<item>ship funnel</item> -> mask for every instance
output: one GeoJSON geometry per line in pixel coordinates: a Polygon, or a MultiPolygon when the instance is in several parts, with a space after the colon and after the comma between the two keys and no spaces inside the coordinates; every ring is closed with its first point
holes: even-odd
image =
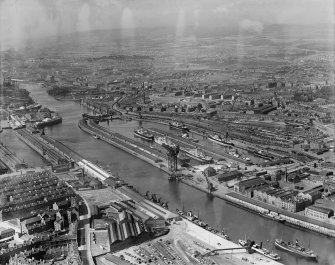
{"type": "Polygon", "coordinates": [[[260,244],[260,249],[262,249],[263,243],[262,241],[260,244]]]}

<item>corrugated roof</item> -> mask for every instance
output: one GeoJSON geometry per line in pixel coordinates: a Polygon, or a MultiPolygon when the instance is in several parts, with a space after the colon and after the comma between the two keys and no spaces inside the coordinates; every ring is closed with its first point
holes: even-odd
{"type": "Polygon", "coordinates": [[[329,214],[329,213],[333,212],[333,210],[329,208],[321,206],[311,205],[313,206],[306,207],[309,209],[320,212],[325,214],[329,214]]]}

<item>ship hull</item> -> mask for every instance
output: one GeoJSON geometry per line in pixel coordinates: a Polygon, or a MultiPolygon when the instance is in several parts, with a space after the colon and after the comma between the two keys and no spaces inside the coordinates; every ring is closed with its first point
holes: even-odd
{"type": "Polygon", "coordinates": [[[208,136],[208,138],[209,140],[219,144],[221,145],[228,146],[234,146],[234,144],[232,143],[228,143],[223,141],[219,139],[216,139],[210,136],[208,136]]]}
{"type": "Polygon", "coordinates": [[[150,136],[142,134],[136,131],[135,130],[134,135],[148,141],[153,142],[154,140],[154,136],[150,136]]]}
{"type": "Polygon", "coordinates": [[[253,155],[254,155],[261,158],[268,160],[272,160],[273,158],[269,156],[261,154],[255,151],[251,153],[253,153],[253,155]]]}
{"type": "Polygon", "coordinates": [[[268,254],[263,250],[255,247],[252,247],[253,250],[258,253],[270,259],[278,261],[276,260],[280,260],[280,257],[278,256],[275,257],[268,254]]]}
{"type": "Polygon", "coordinates": [[[189,128],[181,126],[177,126],[170,123],[169,122],[169,127],[170,129],[174,129],[183,131],[187,131],[188,133],[189,129],[189,128]]]}
{"type": "Polygon", "coordinates": [[[212,159],[205,159],[197,156],[185,150],[184,149],[185,154],[190,157],[201,162],[204,162],[208,163],[212,162],[212,159]]]}
{"type": "Polygon", "coordinates": [[[297,250],[287,245],[286,243],[282,244],[280,244],[276,239],[275,244],[275,246],[280,249],[284,251],[290,252],[291,253],[297,256],[302,257],[307,259],[316,260],[317,258],[317,256],[313,255],[314,256],[308,255],[309,254],[297,250]]]}
{"type": "Polygon", "coordinates": [[[49,121],[41,122],[37,124],[36,123],[36,128],[39,129],[41,129],[45,127],[54,125],[60,123],[62,123],[62,118],[56,118],[58,119],[53,119],[49,121]]]}
{"type": "Polygon", "coordinates": [[[284,219],[275,218],[274,216],[272,216],[265,214],[261,214],[261,216],[268,218],[268,219],[282,223],[284,223],[287,221],[284,219]]]}
{"type": "Polygon", "coordinates": [[[82,117],[85,119],[90,119],[102,121],[111,120],[111,116],[107,114],[97,115],[82,114],[82,117]]]}

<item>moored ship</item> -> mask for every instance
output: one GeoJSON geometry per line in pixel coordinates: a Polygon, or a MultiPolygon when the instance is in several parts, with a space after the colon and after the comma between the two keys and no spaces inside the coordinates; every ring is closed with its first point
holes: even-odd
{"type": "Polygon", "coordinates": [[[267,160],[272,160],[274,159],[272,155],[271,157],[267,152],[263,150],[258,150],[260,151],[254,151],[252,152],[254,155],[267,160]]]}
{"type": "Polygon", "coordinates": [[[43,121],[37,122],[35,123],[35,127],[38,129],[41,129],[45,127],[57,124],[62,122],[62,118],[58,116],[50,118],[46,118],[42,120],[43,121]]]}
{"type": "Polygon", "coordinates": [[[137,136],[148,141],[154,141],[154,137],[149,131],[142,128],[141,128],[134,130],[135,137],[136,136],[137,136]]]}
{"type": "Polygon", "coordinates": [[[273,212],[268,212],[270,213],[266,213],[262,215],[264,216],[275,221],[277,221],[283,223],[286,221],[285,219],[278,214],[273,212]]]}
{"type": "Polygon", "coordinates": [[[281,239],[275,239],[275,246],[282,250],[290,252],[302,257],[310,259],[317,259],[317,255],[311,250],[306,250],[303,246],[299,245],[298,241],[297,239],[295,243],[291,242],[285,242],[281,239]]]}
{"type": "Polygon", "coordinates": [[[37,110],[41,108],[43,106],[40,104],[36,103],[25,107],[26,110],[37,110]]]}
{"type": "Polygon", "coordinates": [[[176,147],[176,143],[175,145],[170,139],[165,136],[156,136],[158,137],[154,137],[154,140],[157,144],[162,145],[164,144],[169,146],[173,148],[176,147]]]}
{"type": "Polygon", "coordinates": [[[176,212],[182,217],[186,219],[203,228],[205,228],[209,225],[203,221],[197,216],[195,216],[192,212],[192,211],[185,212],[182,210],[176,209],[176,212]]]}
{"type": "Polygon", "coordinates": [[[218,135],[208,135],[208,137],[207,138],[212,141],[222,145],[226,145],[233,146],[235,145],[231,142],[230,142],[226,139],[225,139],[218,135]]]}
{"type": "Polygon", "coordinates": [[[111,115],[107,114],[93,115],[88,114],[84,113],[85,114],[82,114],[83,119],[90,119],[102,121],[109,120],[111,119],[111,115]]]}
{"type": "Polygon", "coordinates": [[[280,256],[278,254],[271,251],[271,252],[268,250],[262,247],[262,242],[261,245],[255,244],[251,247],[251,249],[260,254],[264,256],[273,260],[280,260],[280,256]]]}
{"type": "Polygon", "coordinates": [[[175,129],[185,131],[189,131],[189,128],[182,123],[177,121],[171,121],[173,122],[169,122],[169,126],[171,129],[175,129]]]}
{"type": "Polygon", "coordinates": [[[204,154],[204,153],[200,151],[196,148],[194,149],[186,149],[182,150],[184,151],[186,155],[190,156],[190,157],[202,162],[211,163],[213,160],[213,158],[204,154]]]}

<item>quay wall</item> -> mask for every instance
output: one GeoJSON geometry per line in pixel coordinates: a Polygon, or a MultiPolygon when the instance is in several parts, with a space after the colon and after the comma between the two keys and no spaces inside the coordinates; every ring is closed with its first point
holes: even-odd
{"type": "Polygon", "coordinates": [[[85,125],[81,120],[78,125],[80,129],[84,130],[83,131],[92,135],[96,135],[100,137],[100,139],[134,156],[156,167],[169,174],[170,174],[170,171],[166,168],[162,168],[160,165],[162,164],[157,163],[151,159],[135,151],[130,148],[130,144],[125,142],[125,143],[120,144],[115,141],[113,141],[112,137],[107,137],[102,134],[92,130],[89,126],[85,125]]]}
{"type": "MultiPolygon", "coordinates": [[[[284,218],[285,219],[287,223],[298,227],[316,232],[327,236],[335,238],[335,230],[330,228],[313,223],[298,218],[299,217],[297,214],[289,213],[285,214],[285,212],[281,210],[279,210],[280,214],[280,216],[284,218]],[[293,217],[293,215],[297,215],[296,217],[293,217]]],[[[236,204],[242,207],[257,213],[263,214],[269,211],[269,209],[258,205],[247,201],[242,198],[242,196],[237,197],[235,196],[231,193],[232,194],[226,194],[224,198],[226,200],[234,204],[236,204]]]]}
{"type": "Polygon", "coordinates": [[[22,141],[35,151],[40,155],[43,157],[45,157],[45,154],[44,156],[43,151],[36,146],[31,142],[28,140],[22,135],[18,133],[16,133],[16,136],[22,141]]]}

